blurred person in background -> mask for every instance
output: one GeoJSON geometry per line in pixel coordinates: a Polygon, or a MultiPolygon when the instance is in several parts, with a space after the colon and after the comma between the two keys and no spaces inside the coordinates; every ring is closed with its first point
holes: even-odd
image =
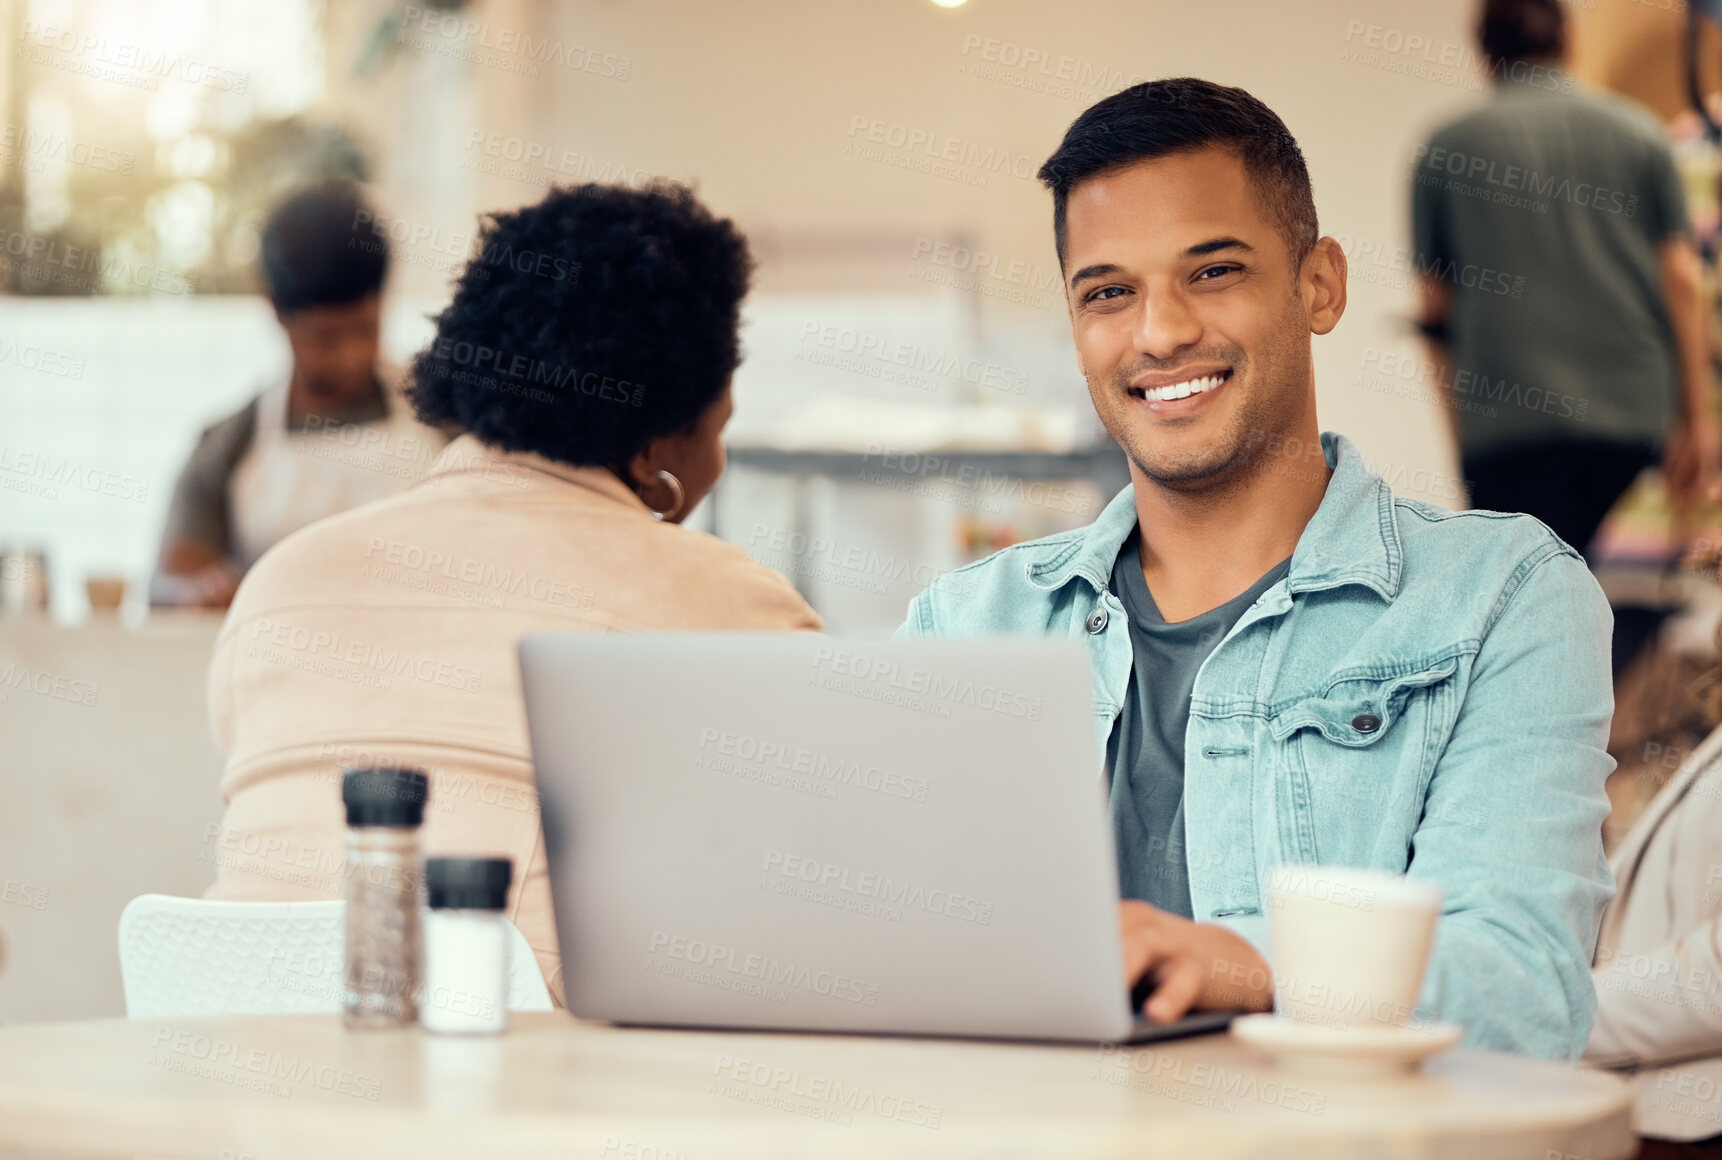
{"type": "MultiPolygon", "coordinates": [[[[1534,514],[1571,546],[1584,552],[1608,511],[1644,469],[1660,461],[1672,500],[1686,510],[1717,467],[1722,441],[1713,409],[1700,269],[1678,173],[1666,136],[1648,111],[1615,96],[1577,91],[1564,66],[1570,52],[1561,0],[1484,0],[1477,33],[1495,87],[1486,105],[1442,127],[1419,149],[1412,177],[1413,258],[1420,277],[1421,319],[1474,508],[1534,514]]],[[[1631,657],[1616,648],[1617,673],[1631,657]]]]}
{"type": "Polygon", "coordinates": [[[271,212],[261,234],[261,266],[268,293],[291,350],[291,370],[235,412],[203,431],[175,486],[151,593],[154,604],[226,607],[243,573],[274,543],[317,520],[397,492],[422,475],[445,441],[440,434],[416,422],[403,398],[387,387],[379,365],[382,292],[389,265],[387,241],[370,224],[376,221],[355,185],[333,183],[300,191],[271,212]]]}
{"type": "Polygon", "coordinates": [[[342,897],[341,769],[356,764],[416,765],[431,776],[424,837],[427,854],[506,854],[517,864],[508,913],[529,940],[557,1005],[564,996],[516,654],[523,633],[545,630],[621,632],[820,629],[820,619],[782,576],[756,563],[740,548],[680,525],[725,470],[722,430],[732,411],[730,380],[740,360],[739,314],[754,268],[744,236],[678,185],[635,189],[589,185],[554,190],[535,206],[491,217],[426,350],[415,359],[410,397],[424,422],[462,428],[423,481],[398,496],[317,523],[270,550],[242,582],[217,643],[208,685],[213,728],[226,761],[222,787],[228,805],[215,852],[220,874],[207,896],[248,901],[342,897]]]}
{"type": "MultiPolygon", "coordinates": [[[[1646,1139],[1641,1160],[1722,1155],[1722,972],[1722,688],[1713,672],[1708,683],[1708,737],[1692,748],[1648,804],[1609,859],[1619,892],[1604,914],[1593,972],[1599,1006],[1583,1059],[1588,1063],[1636,1072],[1639,1095],[1635,1127],[1646,1139]]],[[[1722,483],[1710,491],[1711,501],[1722,502],[1722,483]]],[[[1706,561],[1713,579],[1719,559],[1706,561]]]]}

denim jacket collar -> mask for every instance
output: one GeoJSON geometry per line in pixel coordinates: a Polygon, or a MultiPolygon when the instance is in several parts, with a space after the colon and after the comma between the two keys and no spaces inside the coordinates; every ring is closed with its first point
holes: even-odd
{"type": "MultiPolygon", "coordinates": [[[[1352,441],[1332,431],[1320,435],[1324,459],[1333,472],[1320,505],[1297,542],[1287,580],[1288,592],[1296,593],[1335,588],[1351,584],[1365,586],[1390,601],[1399,590],[1404,558],[1390,489],[1366,465],[1352,441]]],[[[1058,589],[1079,575],[1100,591],[1106,590],[1117,555],[1137,522],[1133,485],[1126,485],[1090,526],[1048,543],[1026,568],[1030,582],[1044,589],[1058,589]]]]}

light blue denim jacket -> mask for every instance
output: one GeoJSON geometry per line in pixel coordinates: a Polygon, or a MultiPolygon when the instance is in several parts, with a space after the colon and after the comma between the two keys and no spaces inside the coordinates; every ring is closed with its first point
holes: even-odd
{"type": "MultiPolygon", "coordinates": [[[[1345,437],[1325,432],[1321,448],[1333,473],[1321,504],[1297,543],[1288,575],[1245,612],[1197,673],[1186,737],[1185,845],[1194,915],[1232,928],[1272,962],[1264,896],[1269,868],[1284,862],[1316,862],[1401,872],[1440,883],[1446,898],[1417,1017],[1461,1023],[1467,1047],[1575,1059],[1586,1042],[1596,1005],[1589,967],[1602,913],[1614,890],[1601,845],[1612,699],[1610,665],[1611,610],[1580,556],[1530,516],[1446,510],[1395,496],[1345,437]]],[[[1095,728],[1102,751],[1131,683],[1132,651],[1125,611],[1107,588],[1115,558],[1137,519],[1128,486],[1086,528],[1016,545],[938,579],[912,602],[899,636],[1055,633],[1088,640],[1093,667],[1095,728]]]]}

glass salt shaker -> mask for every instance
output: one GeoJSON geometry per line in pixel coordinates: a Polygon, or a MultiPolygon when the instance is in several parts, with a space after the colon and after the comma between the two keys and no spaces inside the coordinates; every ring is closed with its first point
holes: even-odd
{"type": "Polygon", "coordinates": [[[347,817],[346,908],[343,1003],[345,1022],[348,1027],[388,1028],[411,1024],[417,1019],[415,1002],[421,953],[420,902],[422,866],[418,839],[428,792],[428,776],[422,771],[408,768],[372,767],[349,769],[344,773],[342,795],[347,817]]]}
{"type": "Polygon", "coordinates": [[[420,1020],[425,1029],[433,1032],[492,1034],[505,1030],[507,1022],[510,932],[504,913],[512,876],[512,861],[502,857],[464,858],[429,858],[425,870],[428,905],[424,928],[425,947],[424,976],[420,1002],[420,1020]]]}

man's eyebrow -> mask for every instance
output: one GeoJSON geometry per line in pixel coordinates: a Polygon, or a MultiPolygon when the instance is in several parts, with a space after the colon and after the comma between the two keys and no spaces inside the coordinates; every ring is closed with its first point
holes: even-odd
{"type": "Polygon", "coordinates": [[[1239,239],[1231,237],[1222,237],[1197,244],[1186,249],[1184,253],[1186,257],[1199,257],[1231,249],[1238,249],[1253,253],[1253,248],[1245,242],[1239,239]]]}
{"type": "Polygon", "coordinates": [[[1073,287],[1080,282],[1089,279],[1114,275],[1122,272],[1122,267],[1111,263],[1103,263],[1086,266],[1076,271],[1069,279],[1069,284],[1073,287]]]}

